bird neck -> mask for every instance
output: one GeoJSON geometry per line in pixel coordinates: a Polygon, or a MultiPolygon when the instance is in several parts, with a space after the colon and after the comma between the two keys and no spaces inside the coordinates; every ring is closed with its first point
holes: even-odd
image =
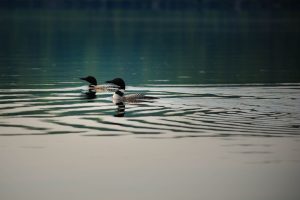
{"type": "Polygon", "coordinates": [[[120,90],[115,91],[115,94],[122,97],[123,95],[124,97],[124,92],[126,92],[122,89],[118,89],[120,90]]]}
{"type": "Polygon", "coordinates": [[[113,96],[113,99],[117,99],[115,100],[120,99],[124,96],[124,92],[125,92],[123,89],[119,89],[116,91],[115,92],[113,96]]]}

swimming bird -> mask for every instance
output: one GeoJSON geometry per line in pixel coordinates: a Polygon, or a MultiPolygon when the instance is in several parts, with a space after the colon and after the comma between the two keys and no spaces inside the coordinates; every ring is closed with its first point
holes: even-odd
{"type": "Polygon", "coordinates": [[[117,86],[117,89],[113,95],[113,101],[114,103],[125,102],[140,102],[144,100],[146,100],[159,99],[156,97],[146,96],[145,94],[141,94],[141,93],[134,94],[124,95],[125,91],[125,83],[123,79],[119,78],[115,78],[115,79],[107,81],[105,82],[108,83],[113,84],[117,86]]]}
{"type": "Polygon", "coordinates": [[[116,87],[112,85],[98,85],[97,82],[96,78],[92,76],[88,76],[86,77],[85,77],[79,79],[84,80],[88,82],[89,82],[89,92],[108,92],[106,91],[114,92],[116,89],[116,87]]]}

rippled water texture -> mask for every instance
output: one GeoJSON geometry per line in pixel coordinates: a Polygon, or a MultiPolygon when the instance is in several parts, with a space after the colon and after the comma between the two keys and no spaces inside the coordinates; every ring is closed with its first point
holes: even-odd
{"type": "Polygon", "coordinates": [[[141,92],[161,98],[154,101],[127,104],[124,118],[114,117],[118,109],[111,101],[112,93],[98,93],[96,99],[88,100],[82,96],[82,91],[86,88],[78,83],[79,87],[74,87],[39,89],[0,89],[0,96],[1,105],[0,116],[1,135],[54,134],[78,133],[86,136],[93,135],[101,136],[114,135],[138,134],[144,137],[182,137],[225,136],[243,135],[254,136],[293,136],[299,134],[300,116],[299,104],[300,92],[300,84],[265,85],[160,85],[154,84],[137,87],[129,87],[127,93],[141,92]]]}

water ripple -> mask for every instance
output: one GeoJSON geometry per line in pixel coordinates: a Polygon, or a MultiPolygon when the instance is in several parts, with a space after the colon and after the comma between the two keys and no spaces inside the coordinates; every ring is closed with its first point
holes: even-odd
{"type": "Polygon", "coordinates": [[[196,137],[217,136],[253,135],[267,137],[298,136],[300,127],[300,112],[298,104],[300,97],[300,84],[264,85],[158,85],[153,84],[142,87],[129,87],[129,92],[145,92],[161,98],[155,101],[126,104],[125,117],[114,117],[118,107],[112,103],[110,93],[97,94],[97,98],[92,100],[83,99],[81,94],[85,87],[56,88],[40,89],[0,89],[0,128],[2,136],[30,135],[35,134],[70,134],[75,133],[87,136],[116,136],[134,134],[148,138],[150,133],[157,138],[172,137],[176,138],[189,137],[196,137]]]}

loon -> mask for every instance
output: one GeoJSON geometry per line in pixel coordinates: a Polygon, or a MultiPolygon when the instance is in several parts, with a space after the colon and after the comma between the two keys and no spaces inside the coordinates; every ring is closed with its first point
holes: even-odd
{"type": "Polygon", "coordinates": [[[98,85],[97,82],[96,78],[92,76],[88,76],[86,77],[81,78],[79,79],[84,80],[88,82],[89,82],[89,92],[104,92],[111,91],[113,92],[117,89],[114,86],[110,85],[98,85]]]}
{"type": "Polygon", "coordinates": [[[89,99],[93,99],[96,98],[96,93],[103,92],[113,92],[117,90],[116,86],[110,85],[98,85],[97,82],[96,78],[92,76],[87,76],[79,79],[84,80],[88,82],[89,82],[88,91],[83,94],[85,94],[85,98],[89,99]]]}
{"type": "Polygon", "coordinates": [[[118,87],[117,89],[113,95],[113,101],[114,103],[127,102],[129,103],[140,102],[144,100],[146,100],[159,99],[156,97],[147,96],[145,95],[140,93],[127,95],[124,95],[125,91],[125,83],[123,79],[119,78],[115,78],[115,79],[107,81],[105,82],[108,83],[113,84],[117,86],[118,87]]]}

